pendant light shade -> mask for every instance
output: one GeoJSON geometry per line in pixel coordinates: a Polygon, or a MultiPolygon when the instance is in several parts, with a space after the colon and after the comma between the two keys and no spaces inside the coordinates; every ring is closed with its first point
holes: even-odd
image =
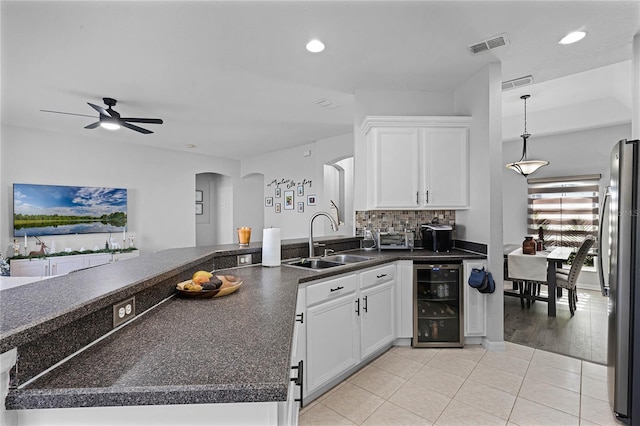
{"type": "Polygon", "coordinates": [[[519,161],[507,164],[506,167],[526,177],[540,168],[549,164],[549,161],[537,160],[527,160],[527,140],[532,134],[527,133],[526,124],[526,101],[531,95],[524,95],[520,98],[524,100],[524,132],[521,136],[523,140],[523,147],[522,156],[519,161]]]}

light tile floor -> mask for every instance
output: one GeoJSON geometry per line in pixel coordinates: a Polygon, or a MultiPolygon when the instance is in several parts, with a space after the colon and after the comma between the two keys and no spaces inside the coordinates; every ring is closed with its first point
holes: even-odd
{"type": "Polygon", "coordinates": [[[409,347],[394,347],[300,411],[299,420],[300,426],[317,425],[554,425],[621,425],[612,414],[607,397],[606,366],[506,342],[506,352],[489,352],[478,346],[468,346],[463,349],[416,349],[409,347]]]}

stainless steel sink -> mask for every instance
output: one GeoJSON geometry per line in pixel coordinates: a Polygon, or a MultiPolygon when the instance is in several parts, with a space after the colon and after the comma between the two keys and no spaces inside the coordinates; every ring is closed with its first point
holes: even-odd
{"type": "Polygon", "coordinates": [[[309,269],[316,270],[321,270],[335,267],[344,266],[350,264],[371,260],[371,258],[363,256],[347,254],[338,254],[318,258],[318,257],[311,258],[295,259],[283,262],[284,265],[309,269]]]}
{"type": "Polygon", "coordinates": [[[332,255],[321,258],[327,261],[343,263],[344,264],[356,263],[366,261],[372,259],[370,257],[348,254],[338,254],[336,255],[332,255]]]}
{"type": "Polygon", "coordinates": [[[302,259],[286,262],[284,264],[291,266],[301,267],[311,269],[325,269],[344,265],[344,263],[337,262],[333,261],[329,261],[322,259],[317,259],[302,259]]]}

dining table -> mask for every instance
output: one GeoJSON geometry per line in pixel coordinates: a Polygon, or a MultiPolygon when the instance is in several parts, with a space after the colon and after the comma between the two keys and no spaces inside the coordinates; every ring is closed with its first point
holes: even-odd
{"type": "Polygon", "coordinates": [[[548,286],[548,316],[556,317],[556,298],[557,294],[556,279],[556,273],[558,268],[562,266],[562,263],[568,259],[573,251],[572,247],[556,247],[538,251],[534,254],[525,254],[521,247],[507,253],[507,259],[508,275],[507,280],[544,283],[548,286]]]}

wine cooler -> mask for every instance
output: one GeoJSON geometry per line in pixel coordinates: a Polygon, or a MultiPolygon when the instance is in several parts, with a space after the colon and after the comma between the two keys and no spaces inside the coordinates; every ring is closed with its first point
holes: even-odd
{"type": "Polygon", "coordinates": [[[464,342],[463,320],[462,281],[462,264],[426,264],[414,263],[414,280],[413,291],[414,297],[413,310],[414,326],[412,347],[462,347],[464,342]]]}

